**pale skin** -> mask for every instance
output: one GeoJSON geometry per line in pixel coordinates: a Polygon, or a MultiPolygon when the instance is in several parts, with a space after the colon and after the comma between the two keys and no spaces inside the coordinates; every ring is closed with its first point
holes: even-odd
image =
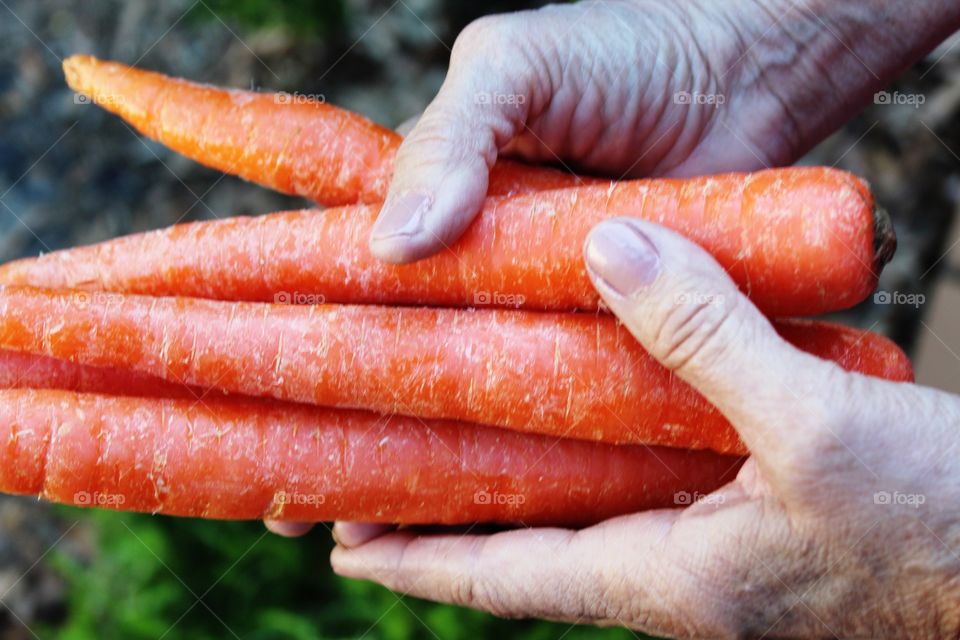
{"type": "MultiPolygon", "coordinates": [[[[849,373],[788,346],[709,255],[692,243],[657,225],[623,218],[595,227],[584,249],[587,271],[608,306],[652,356],[700,391],[730,419],[752,454],[733,482],[694,506],[633,514],[581,530],[521,529],[487,535],[431,534],[356,523],[336,523],[333,569],[342,576],[372,580],[406,594],[483,609],[499,615],[623,625],[650,633],[683,637],[784,636],[956,637],[960,632],[960,522],[960,397],[917,385],[892,383],[849,373]]],[[[896,75],[960,26],[960,3],[863,1],[617,2],[611,0],[487,18],[466,29],[456,42],[446,83],[401,146],[394,183],[371,239],[372,250],[386,261],[403,262],[441,251],[470,223],[483,197],[489,166],[504,153],[612,176],[688,175],[789,164],[859,109],[896,75]],[[725,97],[723,106],[676,102],[677,92],[725,97]],[[525,97],[521,101],[476,99],[477,94],[525,97]]],[[[278,534],[303,534],[308,525],[268,523],[278,534]]]]}

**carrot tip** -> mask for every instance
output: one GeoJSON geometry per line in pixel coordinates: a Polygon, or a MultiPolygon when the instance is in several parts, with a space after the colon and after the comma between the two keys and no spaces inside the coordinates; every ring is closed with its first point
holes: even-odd
{"type": "Polygon", "coordinates": [[[62,66],[66,82],[69,87],[78,92],[82,90],[81,84],[79,80],[82,65],[85,61],[85,56],[77,55],[73,55],[63,60],[62,66]]]}
{"type": "Polygon", "coordinates": [[[890,262],[897,248],[897,240],[895,231],[890,217],[887,211],[880,207],[874,207],[874,236],[873,245],[875,258],[874,263],[874,274],[880,274],[884,266],[890,262]]]}

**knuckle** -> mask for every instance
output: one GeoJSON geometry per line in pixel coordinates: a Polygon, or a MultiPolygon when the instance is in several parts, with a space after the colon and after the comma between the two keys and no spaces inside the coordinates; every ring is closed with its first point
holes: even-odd
{"type": "Polygon", "coordinates": [[[465,128],[474,120],[466,107],[445,102],[433,105],[426,111],[418,124],[401,145],[397,155],[397,165],[414,163],[419,167],[428,166],[434,164],[441,168],[451,162],[459,162],[476,157],[485,158],[489,149],[495,150],[492,133],[480,127],[469,128],[469,135],[464,135],[465,128]]]}
{"type": "Polygon", "coordinates": [[[469,24],[458,36],[451,51],[449,78],[455,81],[459,79],[469,79],[481,85],[494,78],[499,82],[508,81],[513,78],[526,76],[533,64],[530,55],[531,30],[536,29],[538,33],[542,33],[537,23],[517,14],[502,14],[482,17],[469,24]]]}
{"type": "Polygon", "coordinates": [[[738,296],[728,300],[724,297],[696,294],[681,294],[666,302],[667,306],[655,331],[650,351],[668,368],[675,371],[696,367],[707,367],[723,358],[734,342],[733,338],[739,330],[737,323],[738,296]]]}
{"type": "MultiPolygon", "coordinates": [[[[602,619],[608,617],[605,613],[608,609],[605,599],[597,596],[596,592],[583,589],[584,581],[602,587],[603,582],[583,567],[557,569],[541,567],[534,563],[519,567],[515,555],[502,553],[495,535],[480,542],[474,549],[474,558],[482,557],[483,570],[468,572],[457,581],[452,596],[456,602],[484,610],[502,618],[529,617],[552,617],[573,615],[586,619],[602,619]]],[[[573,534],[552,540],[548,544],[561,555],[567,556],[575,538],[573,534]]]]}
{"type": "Polygon", "coordinates": [[[501,617],[512,617],[525,613],[508,604],[516,599],[507,595],[516,593],[514,586],[525,590],[529,585],[506,585],[503,578],[508,572],[508,567],[498,560],[498,555],[491,551],[491,538],[487,537],[477,541],[470,549],[469,554],[475,566],[482,562],[487,567],[481,571],[465,571],[451,578],[449,585],[449,595],[451,602],[460,605],[480,609],[501,617]]]}
{"type": "Polygon", "coordinates": [[[498,47],[509,43],[514,21],[509,15],[488,15],[475,20],[466,26],[457,37],[453,46],[452,55],[456,60],[462,60],[465,55],[468,59],[479,50],[485,50],[498,47]]]}
{"type": "Polygon", "coordinates": [[[498,617],[505,618],[513,618],[531,615],[530,607],[523,604],[530,600],[524,594],[532,588],[528,583],[508,584],[498,577],[482,576],[464,576],[459,581],[453,596],[453,601],[461,605],[486,611],[498,617]]]}
{"type": "Polygon", "coordinates": [[[452,579],[449,586],[449,595],[451,602],[460,606],[483,608],[477,598],[476,579],[470,575],[459,575],[452,579]]]}

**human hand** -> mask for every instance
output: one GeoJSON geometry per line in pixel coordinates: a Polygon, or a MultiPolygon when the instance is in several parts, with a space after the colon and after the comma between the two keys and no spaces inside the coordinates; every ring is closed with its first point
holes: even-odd
{"type": "Polygon", "coordinates": [[[695,175],[789,164],[854,113],[895,74],[935,45],[960,23],[960,6],[952,0],[937,0],[926,3],[891,3],[880,0],[840,3],[830,0],[758,0],[735,2],[632,0],[599,0],[481,18],[462,32],[454,44],[448,75],[439,92],[398,151],[394,178],[369,243],[374,254],[390,262],[404,262],[430,255],[455,241],[477,213],[487,190],[489,169],[500,153],[617,177],[695,175]]]}
{"type": "Polygon", "coordinates": [[[928,388],[864,377],[787,345],[708,254],[684,238],[651,223],[619,218],[599,225],[587,240],[586,257],[590,276],[609,307],[653,356],[698,390],[731,420],[752,453],[735,481],[689,507],[633,514],[582,530],[524,529],[486,535],[421,535],[411,530],[386,532],[379,526],[338,523],[332,565],[340,575],[373,580],[406,594],[483,609],[504,616],[533,616],[567,621],[621,624],[650,633],[677,636],[956,636],[960,629],[960,611],[955,606],[960,590],[960,519],[955,508],[960,490],[960,398],[928,388]]]}

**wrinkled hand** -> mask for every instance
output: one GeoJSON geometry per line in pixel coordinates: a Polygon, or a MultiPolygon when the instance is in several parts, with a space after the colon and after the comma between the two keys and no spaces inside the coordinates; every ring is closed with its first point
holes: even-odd
{"type": "Polygon", "coordinates": [[[746,0],[739,2],[632,0],[600,0],[482,18],[466,28],[455,41],[446,81],[398,151],[394,177],[370,241],[372,252],[386,261],[403,262],[427,256],[454,242],[475,216],[487,190],[489,169],[501,153],[619,178],[658,175],[679,176],[754,169],[790,163],[860,108],[892,75],[933,45],[960,13],[952,0],[906,3],[894,9],[884,0],[838,3],[833,0],[746,0]],[[885,46],[896,35],[895,46],[885,46]]]}
{"type": "Polygon", "coordinates": [[[784,161],[794,155],[782,127],[755,127],[755,141],[766,157],[759,159],[716,121],[717,105],[675,104],[675,95],[731,96],[734,103],[726,107],[752,119],[779,120],[777,105],[757,98],[758,89],[728,91],[729,85],[743,82],[747,65],[736,64],[743,51],[740,34],[715,8],[660,2],[626,2],[605,0],[481,18],[462,32],[454,44],[447,80],[398,151],[394,179],[371,240],[372,251],[384,260],[403,261],[423,257],[454,241],[474,217],[486,192],[489,168],[502,152],[539,162],[561,163],[610,175],[688,174],[727,170],[758,168],[763,162],[784,161]]]}
{"type": "Polygon", "coordinates": [[[622,219],[599,224],[587,242],[586,257],[591,277],[608,305],[650,353],[728,415],[752,453],[735,481],[686,509],[670,509],[625,516],[583,530],[525,529],[486,535],[423,535],[368,525],[337,524],[332,564],[339,575],[377,581],[401,593],[478,608],[505,616],[534,616],[568,621],[621,624],[655,634],[714,637],[721,635],[956,636],[960,629],[960,517],[955,506],[960,495],[960,398],[931,389],[865,377],[804,353],[786,343],[708,254],[692,243],[651,223],[622,219]]]}
{"type": "MultiPolygon", "coordinates": [[[[753,453],[734,482],[690,507],[621,517],[584,530],[528,529],[488,535],[426,535],[375,525],[337,523],[333,566],[342,575],[375,580],[405,593],[509,615],[623,624],[650,632],[683,636],[750,635],[958,635],[960,614],[956,607],[960,528],[953,509],[960,486],[956,449],[960,398],[929,389],[865,378],[798,351],[783,342],[708,255],[684,239],[646,222],[610,221],[595,229],[586,251],[590,273],[609,306],[653,355],[704,394],[730,418],[753,453]]],[[[370,243],[375,254],[396,263],[429,255],[457,238],[481,206],[491,165],[500,153],[618,176],[683,175],[749,169],[791,162],[856,111],[884,83],[960,25],[960,6],[953,0],[912,3],[755,0],[733,3],[606,0],[485,18],[458,37],[444,86],[399,150],[394,181],[370,243]]],[[[305,532],[306,524],[267,523],[286,536],[305,532]]]]}

